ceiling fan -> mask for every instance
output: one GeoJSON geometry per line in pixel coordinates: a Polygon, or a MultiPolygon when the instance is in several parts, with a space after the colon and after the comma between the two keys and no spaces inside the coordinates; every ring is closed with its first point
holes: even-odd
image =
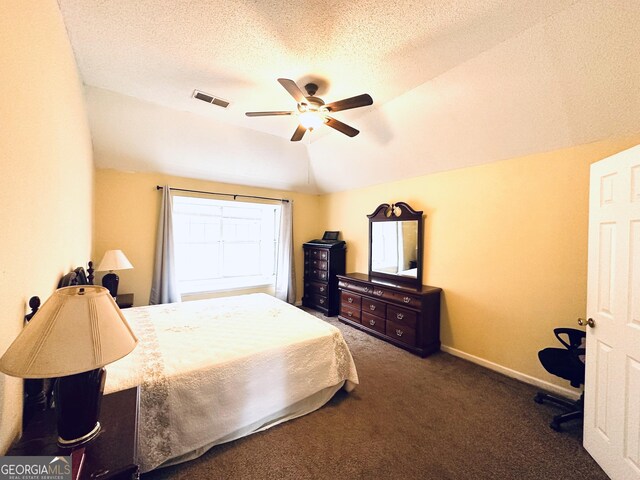
{"type": "Polygon", "coordinates": [[[277,111],[255,112],[246,112],[247,117],[289,115],[298,114],[300,122],[290,141],[300,141],[307,130],[311,130],[325,124],[350,137],[357,136],[360,131],[329,116],[329,113],[371,105],[374,101],[369,94],[363,94],[327,104],[320,98],[315,96],[318,86],[313,83],[305,84],[306,96],[293,80],[282,78],[277,80],[297,102],[297,111],[277,111]]]}

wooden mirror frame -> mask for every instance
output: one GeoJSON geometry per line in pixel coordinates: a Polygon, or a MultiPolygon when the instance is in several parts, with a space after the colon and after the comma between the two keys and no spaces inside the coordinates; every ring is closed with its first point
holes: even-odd
{"type": "Polygon", "coordinates": [[[423,241],[424,237],[423,226],[423,211],[416,211],[405,202],[398,202],[394,204],[382,204],[377,207],[372,214],[368,215],[369,221],[369,276],[372,278],[377,278],[389,280],[418,288],[422,287],[423,255],[423,241]],[[412,221],[410,220],[418,221],[417,256],[417,273],[416,278],[406,277],[399,275],[390,274],[372,271],[372,230],[373,224],[377,222],[402,221],[412,221]]]}

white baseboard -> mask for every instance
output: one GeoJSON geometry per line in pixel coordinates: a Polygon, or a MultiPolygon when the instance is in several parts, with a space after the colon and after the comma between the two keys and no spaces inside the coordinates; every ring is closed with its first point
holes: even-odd
{"type": "Polygon", "coordinates": [[[580,394],[573,390],[555,385],[551,383],[528,375],[464,352],[441,344],[441,350],[452,355],[456,356],[489,369],[531,385],[538,387],[543,390],[557,394],[561,396],[575,400],[579,398],[580,394]]]}

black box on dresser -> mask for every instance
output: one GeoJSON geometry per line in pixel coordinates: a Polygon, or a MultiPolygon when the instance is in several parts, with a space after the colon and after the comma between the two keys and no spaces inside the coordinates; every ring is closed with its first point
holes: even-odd
{"type": "Polygon", "coordinates": [[[351,273],[346,275],[338,275],[338,282],[340,293],[340,305],[339,320],[404,349],[423,357],[440,349],[440,304],[441,288],[426,286],[413,287],[390,280],[381,280],[362,273],[351,273]]]}
{"type": "Polygon", "coordinates": [[[345,261],[346,245],[344,241],[335,241],[337,242],[321,244],[312,242],[303,243],[304,255],[304,291],[302,299],[303,306],[318,310],[328,316],[334,316],[338,314],[340,302],[337,275],[345,274],[345,261]]]}

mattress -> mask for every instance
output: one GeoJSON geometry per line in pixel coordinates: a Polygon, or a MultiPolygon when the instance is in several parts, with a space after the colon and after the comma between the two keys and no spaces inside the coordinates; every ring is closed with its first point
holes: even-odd
{"type": "Polygon", "coordinates": [[[142,472],[193,458],[203,453],[211,446],[238,438],[310,412],[322,406],[341,386],[350,392],[358,382],[357,372],[350,352],[339,330],[333,326],[299,309],[266,294],[253,294],[216,299],[124,309],[124,314],[139,339],[139,344],[131,354],[107,366],[106,394],[138,385],[141,387],[138,459],[142,472]]]}

